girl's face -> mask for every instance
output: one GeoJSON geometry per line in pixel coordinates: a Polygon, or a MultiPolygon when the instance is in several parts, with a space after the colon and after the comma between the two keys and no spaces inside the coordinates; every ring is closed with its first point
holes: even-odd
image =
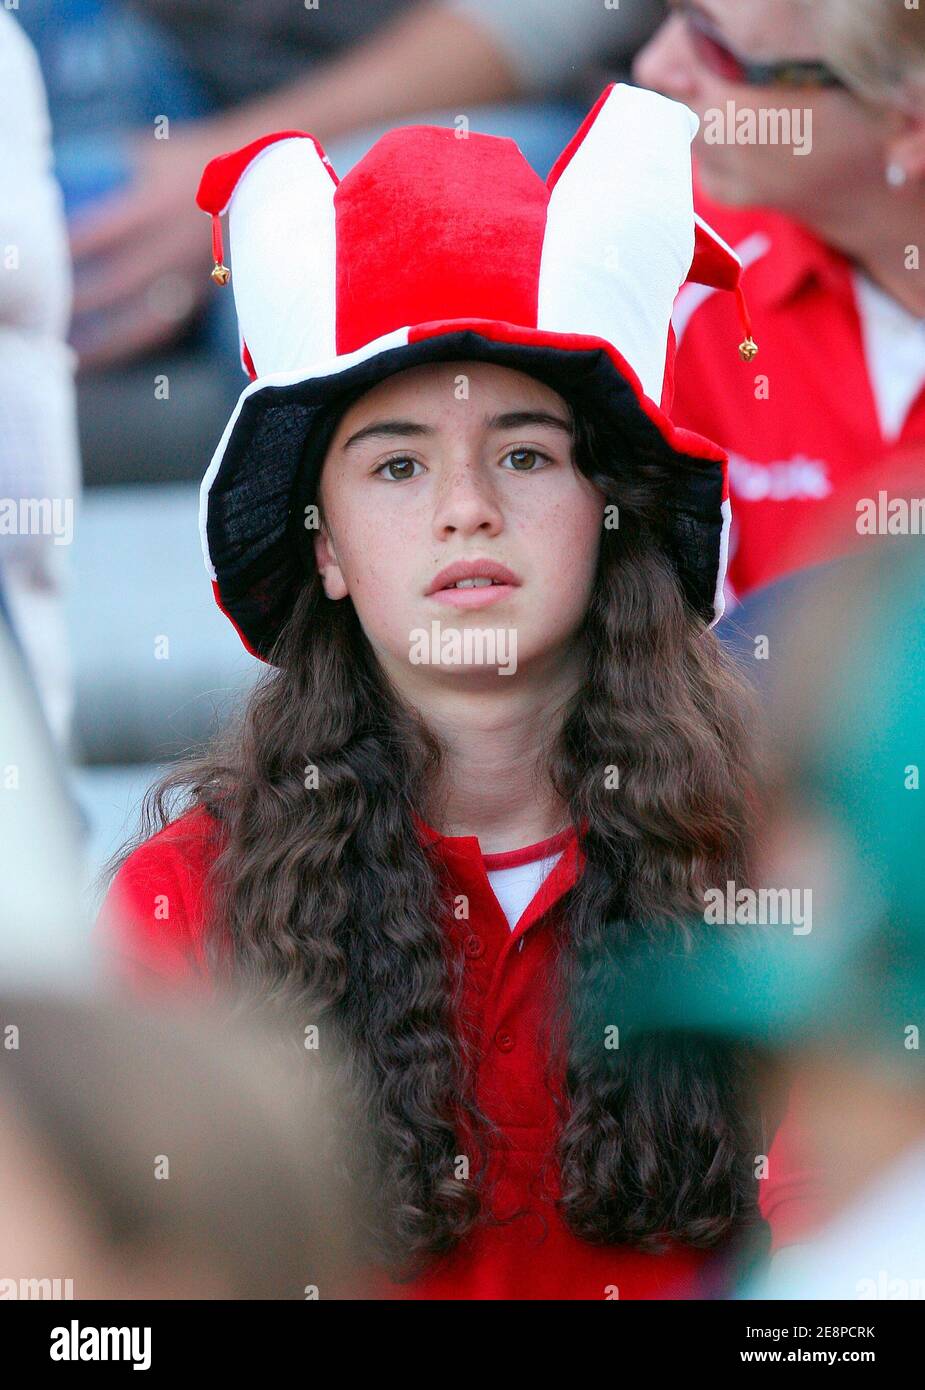
{"type": "Polygon", "coordinates": [[[606,499],[574,464],[568,407],[560,394],[526,374],[491,363],[430,363],[394,374],[354,402],[342,418],[325,457],[318,493],[323,521],[315,542],[316,559],[329,600],[351,599],[364,630],[386,672],[399,679],[416,666],[425,677],[457,680],[490,674],[548,670],[570,653],[590,600],[606,499]]]}

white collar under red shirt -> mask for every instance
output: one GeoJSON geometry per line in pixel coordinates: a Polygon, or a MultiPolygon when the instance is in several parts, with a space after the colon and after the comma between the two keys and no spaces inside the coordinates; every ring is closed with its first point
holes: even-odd
{"type": "Polygon", "coordinates": [[[511,931],[515,928],[520,918],[559,859],[572,833],[570,828],[549,838],[523,848],[503,853],[482,855],[485,870],[493,891],[504,913],[511,931]]]}

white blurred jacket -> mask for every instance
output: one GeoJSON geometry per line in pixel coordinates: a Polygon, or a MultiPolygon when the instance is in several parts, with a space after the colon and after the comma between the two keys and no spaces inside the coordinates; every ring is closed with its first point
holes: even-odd
{"type": "Polygon", "coordinates": [[[16,631],[25,652],[51,729],[62,748],[68,746],[73,705],[73,685],[62,595],[71,563],[67,528],[57,523],[57,537],[45,523],[24,525],[21,500],[35,498],[47,517],[52,503],[60,522],[70,511],[72,537],[79,502],[80,474],[74,383],[76,356],[66,342],[71,306],[71,271],[63,201],[53,170],[50,124],[43,81],[33,47],[10,12],[0,9],[0,522],[0,579],[16,631]]]}

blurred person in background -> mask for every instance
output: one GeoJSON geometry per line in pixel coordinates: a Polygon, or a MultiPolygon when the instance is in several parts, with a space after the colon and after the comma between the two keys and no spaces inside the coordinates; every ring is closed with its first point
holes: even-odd
{"type": "Polygon", "coordinates": [[[344,1148],[364,1143],[358,1124],[348,1119],[325,1055],[301,1048],[301,1057],[272,1030],[234,1020],[216,1005],[156,1012],[106,998],[2,991],[0,1004],[0,1299],[322,1299],[371,1296],[359,1272],[359,1210],[345,1179],[344,1148]]]}
{"type": "Polygon", "coordinates": [[[853,547],[858,529],[857,504],[883,490],[905,499],[923,493],[925,432],[925,273],[921,265],[925,204],[925,20],[919,9],[891,0],[676,0],[669,19],[636,58],[636,79],[690,105],[703,119],[697,147],[698,208],[741,255],[759,355],[752,367],[729,361],[722,347],[736,323],[726,297],[698,287],[683,288],[676,305],[676,408],[680,423],[715,436],[728,448],[734,517],[729,585],[740,597],[805,565],[820,563],[853,547]],[[769,112],[782,112],[783,125],[760,127],[769,112]]]}
{"type": "Polygon", "coordinates": [[[35,682],[48,723],[62,751],[69,749],[74,697],[69,638],[63,611],[80,487],[73,376],[76,360],[66,340],[70,308],[71,278],[62,195],[53,175],[49,118],[40,70],[31,45],[8,10],[0,10],[0,355],[0,579],[11,624],[35,682]]]}

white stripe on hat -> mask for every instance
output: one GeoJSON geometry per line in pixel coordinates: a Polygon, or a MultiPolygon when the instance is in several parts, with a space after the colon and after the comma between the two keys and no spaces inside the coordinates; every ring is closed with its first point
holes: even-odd
{"type": "Polygon", "coordinates": [[[291,370],[335,357],[336,309],[335,184],[312,139],[283,139],[265,148],[249,164],[239,180],[229,204],[229,225],[233,284],[241,334],[248,347],[258,376],[291,370]]]}
{"type": "Polygon", "coordinates": [[[538,327],[549,331],[593,335],[610,341],[636,371],[647,397],[660,401],[666,358],[669,326],[674,299],[693,261],[695,239],[690,146],[700,122],[687,106],[642,89],[616,84],[553,187],[549,203],[539,278],[538,327]]]}

